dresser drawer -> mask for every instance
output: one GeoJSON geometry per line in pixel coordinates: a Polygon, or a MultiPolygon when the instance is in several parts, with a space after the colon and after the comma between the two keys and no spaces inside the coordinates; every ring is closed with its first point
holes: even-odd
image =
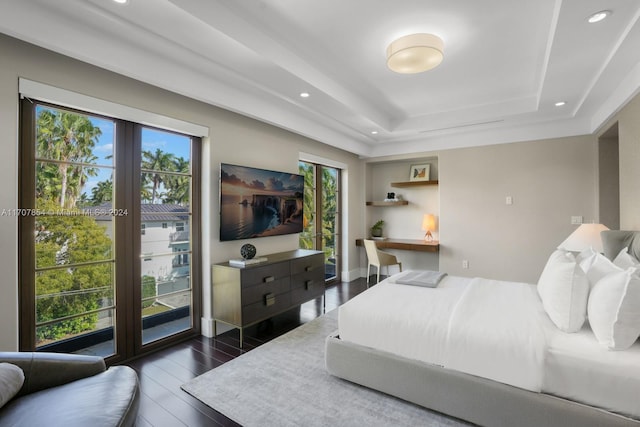
{"type": "Polygon", "coordinates": [[[311,272],[319,269],[322,270],[324,269],[324,254],[319,254],[297,259],[291,261],[291,275],[295,275],[299,273],[307,272],[311,272]]]}
{"type": "Polygon", "coordinates": [[[242,305],[244,306],[252,304],[256,302],[262,301],[264,295],[269,294],[280,294],[290,292],[290,278],[288,277],[283,278],[272,281],[251,286],[243,286],[241,291],[242,299],[242,305]]]}
{"type": "Polygon", "coordinates": [[[292,287],[291,292],[291,299],[293,305],[298,305],[323,295],[325,289],[324,276],[320,280],[316,279],[314,280],[308,279],[301,283],[302,286],[292,287]]]}
{"type": "Polygon", "coordinates": [[[266,319],[287,310],[287,309],[291,308],[291,293],[285,293],[283,294],[273,294],[266,296],[260,301],[242,307],[242,325],[248,325],[266,319]]]}
{"type": "Polygon", "coordinates": [[[241,279],[242,286],[250,286],[262,283],[266,283],[288,277],[290,276],[290,262],[282,262],[259,267],[254,267],[246,269],[242,271],[242,281],[241,279]]]}

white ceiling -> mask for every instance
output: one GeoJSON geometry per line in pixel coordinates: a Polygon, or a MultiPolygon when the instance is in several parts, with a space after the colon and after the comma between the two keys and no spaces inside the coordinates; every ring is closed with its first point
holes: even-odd
{"type": "Polygon", "coordinates": [[[640,1],[634,0],[281,0],[131,0],[123,6],[110,0],[0,0],[0,32],[187,96],[262,120],[323,142],[368,157],[592,133],[640,89],[640,1]],[[395,74],[386,68],[385,48],[395,37],[418,32],[435,33],[445,41],[444,63],[430,72],[410,75],[395,74]],[[586,17],[604,8],[613,12],[609,18],[597,24],[587,24],[586,17]],[[553,106],[558,100],[567,102],[563,107],[553,106]],[[309,92],[310,98],[300,98],[300,92],[309,92]]]}

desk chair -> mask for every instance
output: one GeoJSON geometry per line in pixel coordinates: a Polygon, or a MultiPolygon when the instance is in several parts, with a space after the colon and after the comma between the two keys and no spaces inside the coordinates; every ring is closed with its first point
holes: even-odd
{"type": "Polygon", "coordinates": [[[366,251],[368,260],[367,277],[367,288],[369,285],[370,269],[372,265],[377,267],[377,284],[380,280],[380,271],[382,266],[387,266],[387,274],[389,274],[389,265],[398,265],[401,273],[402,271],[402,264],[397,259],[395,255],[377,249],[376,243],[374,240],[364,239],[364,244],[366,251]]]}

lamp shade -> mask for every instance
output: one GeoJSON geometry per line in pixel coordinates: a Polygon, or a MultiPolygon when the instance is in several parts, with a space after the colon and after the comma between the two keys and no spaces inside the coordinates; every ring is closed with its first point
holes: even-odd
{"type": "Polygon", "coordinates": [[[566,239],[558,246],[558,249],[563,249],[569,251],[579,252],[585,249],[591,248],[598,253],[603,253],[603,246],[600,234],[601,231],[609,230],[609,228],[601,224],[582,224],[566,239]]]}
{"type": "Polygon", "coordinates": [[[442,39],[432,34],[413,34],[402,37],[392,42],[387,49],[387,66],[393,71],[404,74],[412,74],[427,71],[438,66],[442,62],[444,45],[442,39]]]}
{"type": "Polygon", "coordinates": [[[434,231],[435,229],[435,219],[434,215],[430,214],[425,214],[423,217],[422,226],[422,230],[427,231],[434,231]]]}

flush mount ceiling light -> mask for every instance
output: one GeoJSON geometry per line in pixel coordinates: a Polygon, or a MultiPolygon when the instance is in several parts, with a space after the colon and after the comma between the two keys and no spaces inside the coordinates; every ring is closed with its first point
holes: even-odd
{"type": "Polygon", "coordinates": [[[307,98],[311,95],[307,92],[302,92],[298,95],[303,98],[307,98]]]}
{"type": "Polygon", "coordinates": [[[115,2],[121,4],[125,4],[129,1],[127,0],[112,0],[115,2]]]}
{"type": "Polygon", "coordinates": [[[590,23],[596,23],[601,21],[608,17],[611,13],[611,11],[609,10],[604,10],[595,13],[589,16],[587,20],[590,23]]]}
{"type": "Polygon", "coordinates": [[[436,67],[443,61],[443,40],[433,34],[412,34],[400,38],[392,42],[387,49],[387,66],[394,72],[405,74],[412,74],[427,71],[436,67]]]}
{"type": "Polygon", "coordinates": [[[564,101],[559,101],[554,104],[556,107],[560,107],[566,105],[566,102],[564,101]]]}

